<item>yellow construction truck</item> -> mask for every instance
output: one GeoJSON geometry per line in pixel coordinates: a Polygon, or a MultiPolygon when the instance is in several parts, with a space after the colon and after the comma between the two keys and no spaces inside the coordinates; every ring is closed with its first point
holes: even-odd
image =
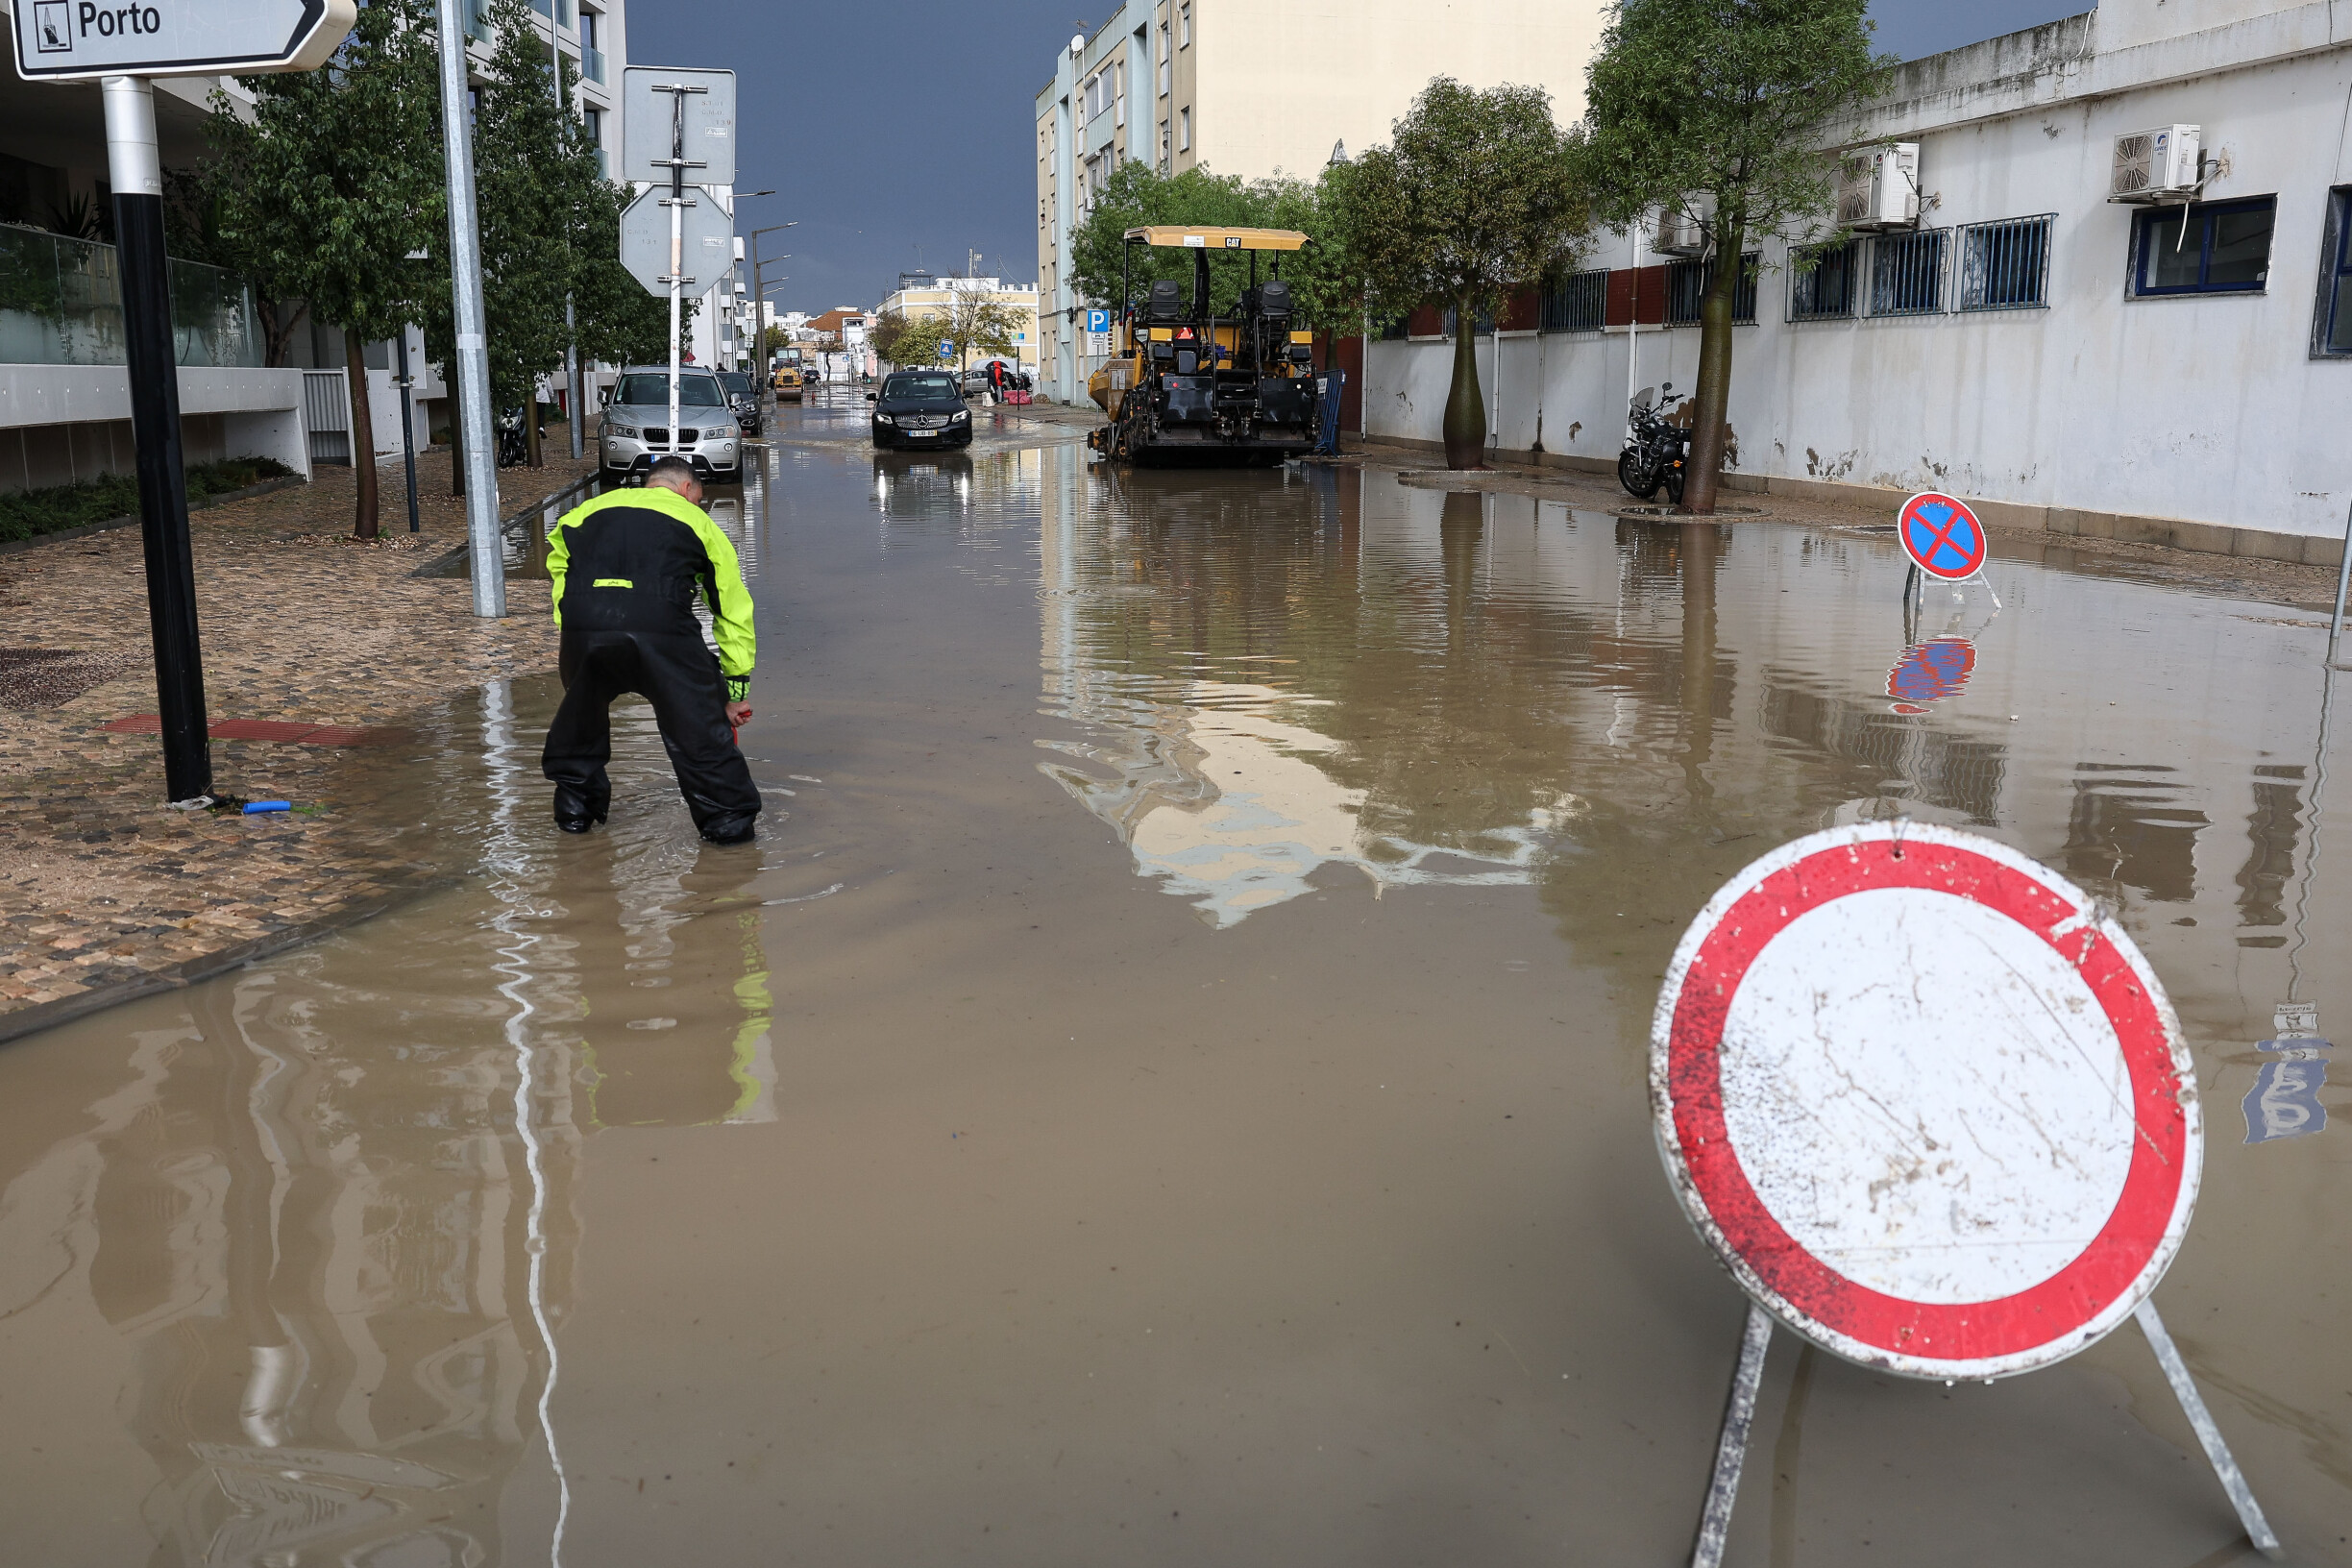
{"type": "Polygon", "coordinates": [[[1290,289],[1280,278],[1281,256],[1305,247],[1309,237],[1296,231],[1157,225],[1130,230],[1125,236],[1120,306],[1113,322],[1113,356],[1090,379],[1089,389],[1111,422],[1089,434],[1090,447],[1113,460],[1141,465],[1188,463],[1225,466],[1271,464],[1309,453],[1316,442],[1320,414],[1311,332],[1293,330],[1290,289]],[[1194,260],[1190,296],[1180,280],[1156,280],[1139,302],[1130,283],[1137,246],[1190,249],[1194,260]],[[1249,261],[1248,283],[1222,312],[1212,299],[1212,255],[1245,252],[1249,261]],[[1260,252],[1271,255],[1267,279],[1260,282],[1260,252]]]}

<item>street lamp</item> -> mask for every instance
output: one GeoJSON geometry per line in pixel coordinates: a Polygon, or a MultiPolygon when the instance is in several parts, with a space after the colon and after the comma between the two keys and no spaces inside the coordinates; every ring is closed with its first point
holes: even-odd
{"type": "Polygon", "coordinates": [[[757,320],[762,297],[759,293],[762,263],[759,255],[759,239],[764,234],[796,227],[798,219],[752,231],[749,236],[751,249],[755,317],[754,356],[763,380],[768,379],[769,371],[766,363],[764,320],[757,320]]]}

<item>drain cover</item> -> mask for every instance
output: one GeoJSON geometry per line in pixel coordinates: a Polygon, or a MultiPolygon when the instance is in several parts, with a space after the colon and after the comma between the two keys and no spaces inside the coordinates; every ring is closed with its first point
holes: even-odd
{"type": "Polygon", "coordinates": [[[61,705],[95,686],[135,671],[142,661],[117,654],[87,650],[25,648],[0,649],[0,705],[20,710],[34,710],[61,705]]]}

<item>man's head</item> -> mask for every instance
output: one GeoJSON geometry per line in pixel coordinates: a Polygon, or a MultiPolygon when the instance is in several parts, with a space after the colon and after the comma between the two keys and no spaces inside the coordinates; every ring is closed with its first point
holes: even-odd
{"type": "Polygon", "coordinates": [[[675,455],[664,455],[650,465],[645,483],[649,486],[658,486],[677,493],[691,503],[700,505],[704,498],[704,490],[689,461],[675,455]]]}

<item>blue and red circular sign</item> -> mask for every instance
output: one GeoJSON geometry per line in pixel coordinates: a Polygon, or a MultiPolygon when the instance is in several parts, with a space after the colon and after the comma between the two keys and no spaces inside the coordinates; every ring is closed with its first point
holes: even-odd
{"type": "Polygon", "coordinates": [[[1975,576],[1985,564],[1989,551],[1988,537],[1978,518],[1959,499],[1934,491],[1913,495],[1899,513],[1898,533],[1905,552],[1925,573],[1940,579],[1955,581],[1975,576]]]}
{"type": "Polygon", "coordinates": [[[1894,712],[1911,714],[1926,712],[1925,705],[1956,695],[1965,688],[1977,657],[1972,642],[1965,638],[1953,636],[1933,639],[1908,648],[1890,671],[1886,695],[1897,699],[1894,712]]]}

